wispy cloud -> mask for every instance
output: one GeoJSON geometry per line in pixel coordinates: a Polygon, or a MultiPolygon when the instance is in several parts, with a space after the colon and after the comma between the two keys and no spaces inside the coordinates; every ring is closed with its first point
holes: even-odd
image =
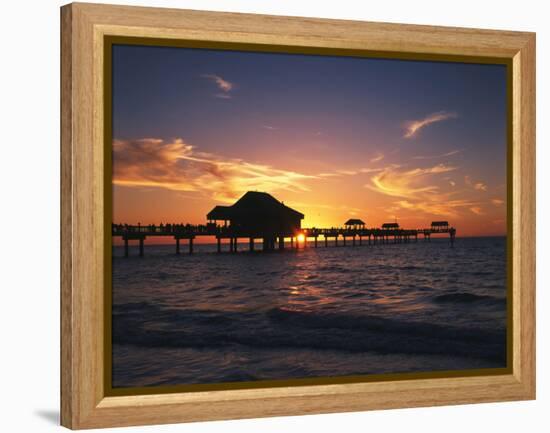
{"type": "Polygon", "coordinates": [[[439,111],[431,114],[422,119],[408,121],[404,123],[405,132],[403,136],[405,138],[412,138],[416,136],[423,128],[431,124],[458,117],[456,113],[452,112],[443,111],[439,111]]]}
{"type": "Polygon", "coordinates": [[[341,174],[334,172],[324,172],[317,174],[317,177],[322,178],[328,178],[341,176],[341,174]]]}
{"type": "Polygon", "coordinates": [[[448,199],[449,200],[436,202],[437,201],[425,201],[411,202],[406,200],[398,201],[397,204],[401,207],[399,208],[422,212],[427,214],[451,217],[456,217],[461,209],[464,209],[473,204],[470,200],[458,199],[453,200],[448,199]]]}
{"type": "Polygon", "coordinates": [[[487,185],[485,183],[478,181],[473,181],[470,176],[466,175],[464,179],[466,185],[469,186],[478,191],[487,191],[488,189],[487,185]]]}
{"type": "Polygon", "coordinates": [[[483,215],[485,214],[482,209],[481,207],[477,206],[472,206],[474,207],[470,207],[470,211],[475,214],[479,216],[483,215]]]}
{"type": "Polygon", "coordinates": [[[479,182],[474,184],[474,189],[480,191],[487,191],[487,185],[481,182],[479,182]]]}
{"type": "Polygon", "coordinates": [[[360,173],[365,174],[377,172],[380,172],[384,170],[384,168],[371,168],[365,167],[367,168],[362,168],[357,171],[360,173]]]}
{"type": "Polygon", "coordinates": [[[455,150],[442,154],[426,156],[415,156],[411,158],[417,160],[436,159],[452,156],[457,154],[461,152],[463,150],[455,150]]]}
{"type": "Polygon", "coordinates": [[[226,93],[217,93],[213,95],[214,97],[222,99],[232,99],[232,96],[230,94],[226,93]]]}
{"type": "Polygon", "coordinates": [[[376,173],[383,171],[386,168],[375,168],[363,167],[365,168],[353,169],[341,169],[330,172],[323,172],[315,175],[316,178],[329,178],[347,176],[354,176],[363,174],[376,173]]]}
{"type": "Polygon", "coordinates": [[[348,176],[353,176],[358,174],[360,172],[357,170],[353,170],[339,169],[341,170],[337,170],[336,173],[341,175],[348,176]]]}
{"type": "Polygon", "coordinates": [[[279,128],[269,125],[262,125],[260,126],[264,129],[271,130],[276,130],[279,128]]]}
{"type": "Polygon", "coordinates": [[[215,97],[225,99],[231,99],[231,95],[230,92],[234,89],[234,84],[218,75],[214,74],[203,74],[202,77],[210,80],[215,83],[219,90],[222,92],[214,94],[215,97]]]}
{"type": "Polygon", "coordinates": [[[135,140],[113,140],[113,184],[134,187],[155,187],[184,192],[198,192],[220,201],[232,201],[248,190],[279,191],[309,191],[306,181],[317,178],[316,176],[275,168],[268,165],[248,162],[241,159],[230,159],[202,151],[178,138],[171,141],[152,138],[146,138],[135,140]]]}
{"type": "Polygon", "coordinates": [[[454,171],[459,168],[441,163],[433,166],[420,168],[409,168],[397,166],[387,167],[371,178],[371,183],[364,186],[374,191],[398,199],[394,201],[392,209],[395,213],[399,209],[411,210],[433,215],[448,216],[457,216],[460,210],[465,210],[477,204],[471,200],[456,198],[456,193],[441,191],[440,184],[444,179],[438,180],[438,175],[454,171]]]}
{"type": "Polygon", "coordinates": [[[384,158],[384,154],[383,154],[379,152],[372,158],[370,160],[371,163],[375,163],[380,161],[384,158]]]}
{"type": "Polygon", "coordinates": [[[439,164],[434,166],[426,168],[404,169],[389,167],[371,178],[372,184],[366,185],[369,188],[386,195],[404,198],[412,198],[421,193],[437,192],[438,187],[434,185],[426,185],[424,181],[428,175],[445,173],[456,170],[456,167],[448,166],[443,164],[439,164]]]}
{"type": "Polygon", "coordinates": [[[497,199],[495,198],[491,200],[492,203],[497,206],[500,206],[504,204],[504,200],[500,199],[497,199]]]}

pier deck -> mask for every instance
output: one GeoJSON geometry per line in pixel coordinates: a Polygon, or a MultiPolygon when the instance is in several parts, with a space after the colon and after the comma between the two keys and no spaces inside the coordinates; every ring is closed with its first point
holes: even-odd
{"type": "Polygon", "coordinates": [[[142,225],[112,224],[112,236],[123,238],[125,250],[125,257],[129,256],[129,241],[134,240],[139,241],[139,255],[143,257],[145,239],[151,237],[172,237],[175,242],[176,255],[181,253],[181,240],[186,241],[189,254],[193,253],[195,237],[208,236],[215,237],[217,241],[217,252],[222,253],[222,239],[229,239],[229,253],[237,252],[238,239],[248,239],[248,251],[254,251],[256,247],[255,243],[256,239],[263,239],[262,251],[272,251],[276,249],[282,250],[286,248],[288,243],[291,249],[304,248],[310,247],[309,242],[313,241],[313,247],[317,248],[321,242],[325,247],[332,246],[358,246],[374,244],[400,243],[417,242],[420,235],[426,242],[430,240],[432,234],[448,234],[451,246],[453,246],[457,230],[451,226],[414,229],[390,228],[304,228],[292,233],[261,233],[236,229],[229,226],[221,226],[212,224],[200,225],[180,224],[154,225],[142,225]]]}

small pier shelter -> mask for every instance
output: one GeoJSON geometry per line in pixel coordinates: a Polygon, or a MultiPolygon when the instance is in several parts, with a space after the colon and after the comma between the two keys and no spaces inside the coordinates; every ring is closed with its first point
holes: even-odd
{"type": "Polygon", "coordinates": [[[348,219],[344,224],[345,227],[349,229],[355,230],[364,229],[365,227],[365,222],[360,219],[348,219]]]}

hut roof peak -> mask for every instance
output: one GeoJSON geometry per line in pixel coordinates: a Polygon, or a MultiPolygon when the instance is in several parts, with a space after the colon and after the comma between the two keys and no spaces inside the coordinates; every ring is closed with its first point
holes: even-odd
{"type": "Polygon", "coordinates": [[[398,228],[399,226],[400,225],[396,222],[391,222],[387,223],[384,223],[382,226],[382,228],[398,228]]]}
{"type": "Polygon", "coordinates": [[[350,219],[346,221],[344,225],[347,226],[361,225],[365,225],[365,222],[360,219],[350,219]]]}
{"type": "Polygon", "coordinates": [[[248,214],[249,215],[278,215],[281,211],[292,214],[301,219],[305,218],[303,214],[287,206],[283,203],[279,201],[269,193],[256,191],[248,191],[236,201],[233,205],[227,206],[217,206],[208,214],[208,218],[217,219],[220,215],[224,217],[223,219],[229,219],[238,215],[248,214]]]}

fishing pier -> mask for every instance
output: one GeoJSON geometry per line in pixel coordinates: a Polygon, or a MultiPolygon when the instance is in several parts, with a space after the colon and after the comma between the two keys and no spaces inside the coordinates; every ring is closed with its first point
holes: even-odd
{"type": "Polygon", "coordinates": [[[129,257],[129,241],[139,241],[139,255],[143,257],[145,240],[152,237],[166,237],[174,239],[176,254],[181,254],[182,240],[189,254],[193,254],[195,240],[199,237],[213,237],[216,241],[218,254],[223,252],[222,245],[229,244],[228,252],[234,253],[238,252],[239,239],[246,239],[248,246],[247,251],[254,252],[257,246],[256,241],[261,239],[261,251],[270,251],[325,246],[352,246],[417,242],[419,237],[425,241],[430,241],[432,234],[441,234],[449,236],[451,246],[453,246],[457,230],[446,221],[434,221],[428,228],[410,229],[402,229],[397,222],[383,224],[376,228],[367,228],[365,223],[358,219],[349,219],[343,227],[321,228],[301,228],[301,220],[305,217],[301,213],[286,206],[267,193],[248,192],[232,206],[217,206],[207,214],[207,223],[199,225],[181,224],[142,225],[112,224],[112,237],[119,237],[124,241],[124,256],[129,257]]]}
{"type": "Polygon", "coordinates": [[[452,247],[457,230],[452,227],[433,227],[417,229],[383,228],[304,228],[290,236],[274,236],[264,237],[254,234],[234,230],[229,227],[209,227],[205,225],[169,225],[163,226],[141,226],[113,225],[112,237],[121,237],[124,242],[124,256],[129,257],[129,241],[139,241],[139,255],[143,257],[145,239],[153,237],[172,237],[175,242],[175,254],[181,254],[182,241],[187,247],[187,252],[193,255],[195,238],[202,236],[210,236],[216,239],[218,253],[224,252],[223,246],[228,244],[227,252],[234,253],[238,251],[239,239],[246,239],[248,243],[247,251],[269,251],[289,249],[328,247],[333,246],[337,247],[373,245],[380,244],[417,242],[419,237],[425,241],[430,241],[432,234],[448,234],[452,247]],[[261,247],[256,243],[257,238],[262,240],[261,247]]]}

